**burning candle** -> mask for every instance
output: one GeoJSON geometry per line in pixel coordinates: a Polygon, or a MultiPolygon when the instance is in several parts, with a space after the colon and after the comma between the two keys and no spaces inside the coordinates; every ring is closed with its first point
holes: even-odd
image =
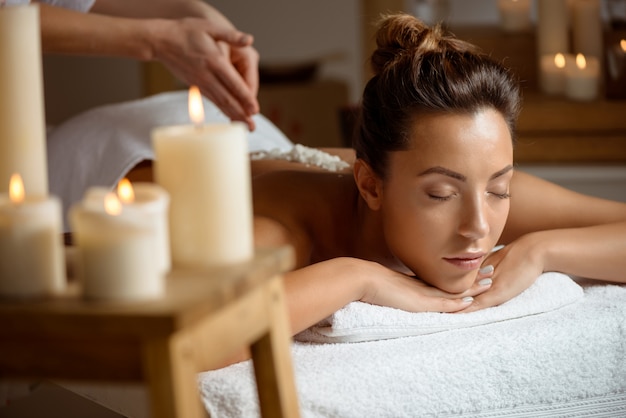
{"type": "Polygon", "coordinates": [[[568,28],[569,24],[568,19],[569,14],[567,0],[541,0],[537,2],[537,51],[540,57],[547,54],[552,54],[569,51],[569,35],[568,28]]]}
{"type": "Polygon", "coordinates": [[[114,299],[127,300],[155,298],[161,296],[164,290],[164,278],[155,257],[154,233],[153,226],[148,218],[135,216],[132,212],[126,211],[124,205],[114,192],[106,194],[96,207],[96,196],[86,199],[71,207],[70,218],[77,249],[76,264],[77,275],[83,286],[83,296],[89,299],[114,299]]]}
{"type": "Polygon", "coordinates": [[[14,173],[20,173],[26,188],[30,194],[44,196],[48,194],[47,162],[45,136],[45,123],[43,97],[43,85],[39,22],[39,9],[36,4],[0,7],[0,192],[6,192],[10,176],[14,173]]]}
{"type": "MultiPolygon", "coordinates": [[[[127,215],[143,219],[149,222],[153,231],[154,260],[160,273],[165,276],[171,267],[171,259],[169,241],[168,219],[169,195],[163,188],[156,184],[139,182],[133,184],[127,179],[122,179],[117,186],[117,195],[123,206],[123,210],[127,215]]],[[[103,187],[92,187],[87,190],[84,201],[86,206],[93,210],[104,210],[104,201],[106,196],[110,191],[103,187]]]]}
{"type": "Polygon", "coordinates": [[[531,26],[530,19],[530,0],[498,0],[498,8],[499,10],[501,27],[508,32],[516,32],[528,30],[531,26]]]}
{"type": "Polygon", "coordinates": [[[563,94],[565,91],[566,67],[573,65],[574,57],[569,54],[558,53],[556,54],[548,54],[541,57],[540,68],[540,83],[541,89],[544,93],[554,95],[563,94]]]}
{"type": "Polygon", "coordinates": [[[61,205],[59,200],[54,197],[34,196],[26,195],[22,177],[18,174],[13,174],[8,185],[9,193],[0,194],[0,295],[10,297],[29,297],[51,295],[62,291],[65,287],[64,261],[62,248],[61,205]]]}
{"type": "Polygon", "coordinates": [[[575,64],[566,68],[566,96],[572,99],[577,100],[586,101],[595,99],[598,94],[600,69],[598,60],[594,57],[586,57],[582,54],[577,54],[575,64]]]}
{"type": "Polygon", "coordinates": [[[171,195],[169,220],[171,244],[172,263],[175,268],[203,268],[240,262],[249,260],[253,255],[252,209],[249,159],[247,143],[247,131],[243,123],[219,124],[204,124],[202,101],[198,89],[191,87],[189,97],[189,111],[193,124],[155,128],[152,134],[155,156],[155,180],[171,195]]]}
{"type": "Polygon", "coordinates": [[[584,55],[588,58],[592,56],[601,61],[603,54],[603,35],[600,0],[571,0],[571,7],[572,27],[573,53],[580,53],[584,55]]]}

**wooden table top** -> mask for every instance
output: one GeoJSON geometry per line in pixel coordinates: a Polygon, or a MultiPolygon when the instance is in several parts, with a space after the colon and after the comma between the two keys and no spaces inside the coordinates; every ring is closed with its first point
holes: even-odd
{"type": "Polygon", "coordinates": [[[170,334],[222,308],[251,289],[292,268],[294,260],[293,251],[286,247],[273,250],[257,250],[254,259],[246,263],[203,271],[173,271],[167,278],[165,295],[159,299],[140,301],[98,301],[82,299],[78,283],[70,283],[66,292],[51,298],[32,300],[0,299],[0,339],[17,335],[30,336],[39,336],[53,333],[57,335],[85,335],[151,337],[170,334]]]}

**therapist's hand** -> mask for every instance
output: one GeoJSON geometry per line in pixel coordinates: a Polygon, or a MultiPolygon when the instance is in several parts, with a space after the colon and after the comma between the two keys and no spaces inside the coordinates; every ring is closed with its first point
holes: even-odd
{"type": "Polygon", "coordinates": [[[189,85],[197,85],[204,96],[211,100],[229,117],[233,120],[245,122],[252,131],[255,127],[252,116],[260,111],[257,96],[259,83],[258,74],[259,53],[252,47],[253,37],[226,25],[221,25],[206,19],[198,18],[185,18],[176,20],[160,20],[159,32],[154,45],[154,58],[162,63],[176,76],[189,85]]]}

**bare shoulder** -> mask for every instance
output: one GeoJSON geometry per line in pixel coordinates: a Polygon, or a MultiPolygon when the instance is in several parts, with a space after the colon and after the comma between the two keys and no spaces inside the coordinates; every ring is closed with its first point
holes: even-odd
{"type": "Polygon", "coordinates": [[[264,173],[254,178],[252,182],[253,186],[253,204],[255,220],[255,245],[260,246],[268,246],[291,245],[296,253],[296,266],[304,266],[310,263],[312,249],[315,245],[316,238],[313,232],[324,227],[319,225],[325,217],[319,214],[331,211],[328,207],[334,199],[326,198],[336,190],[335,184],[338,174],[309,170],[286,170],[282,169],[264,173]]]}
{"type": "Polygon", "coordinates": [[[511,210],[502,237],[503,242],[508,242],[524,234],[535,231],[562,228],[582,227],[617,222],[626,220],[626,204],[581,194],[523,172],[516,171],[513,177],[510,188],[511,198],[511,210]]]}

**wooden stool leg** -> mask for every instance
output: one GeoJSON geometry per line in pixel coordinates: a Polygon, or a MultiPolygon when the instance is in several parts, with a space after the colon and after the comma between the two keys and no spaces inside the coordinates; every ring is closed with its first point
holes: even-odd
{"type": "Polygon", "coordinates": [[[251,346],[252,355],[259,396],[261,415],[265,417],[281,417],[285,418],[300,417],[291,356],[291,338],[282,280],[277,275],[268,286],[268,303],[270,311],[270,325],[269,332],[251,346]]]}
{"type": "Polygon", "coordinates": [[[170,338],[148,342],[144,348],[144,368],[146,372],[151,405],[151,416],[155,418],[202,418],[209,416],[201,402],[197,379],[197,372],[194,360],[194,354],[189,339],[182,335],[175,335],[170,338]]]}

